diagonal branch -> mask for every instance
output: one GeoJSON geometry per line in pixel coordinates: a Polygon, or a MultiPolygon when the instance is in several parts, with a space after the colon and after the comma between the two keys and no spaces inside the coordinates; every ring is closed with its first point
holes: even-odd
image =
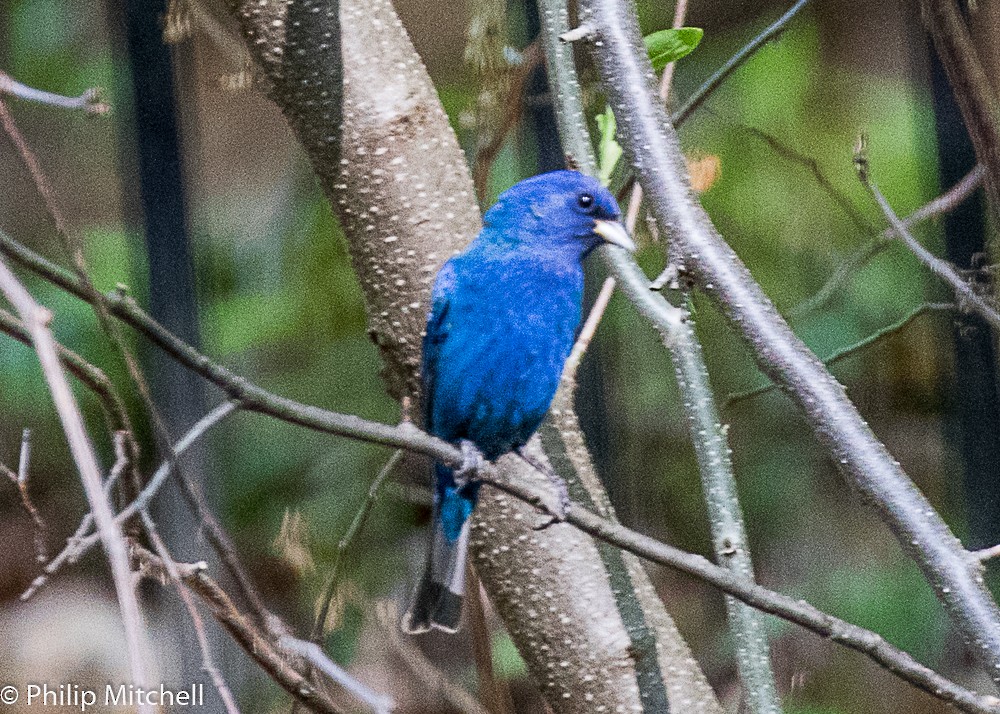
{"type": "Polygon", "coordinates": [[[979,163],[984,166],[986,193],[995,216],[1000,216],[1000,101],[997,97],[997,90],[980,61],[965,21],[956,0],[921,0],[921,14],[947,75],[979,163]]]}
{"type": "MultiPolygon", "coordinates": [[[[794,320],[822,307],[830,301],[840,287],[856,275],[859,270],[891,244],[898,235],[895,229],[891,226],[870,239],[839,266],[823,286],[813,295],[797,305],[788,313],[788,317],[794,320]]],[[[973,194],[982,183],[984,172],[983,166],[978,164],[968,174],[946,191],[928,202],[903,219],[901,224],[909,228],[931,218],[950,212],[973,194]]]]}
{"type": "Polygon", "coordinates": [[[645,53],[632,6],[624,0],[582,0],[582,21],[594,28],[592,50],[612,106],[625,135],[621,140],[660,225],[668,228],[684,260],[687,271],[709,295],[750,346],[762,370],[793,398],[845,477],[874,507],[921,570],[973,651],[991,675],[1000,681],[1000,610],[972,568],[959,541],[875,435],[833,377],[787,325],[741,261],[723,239],[691,191],[677,137],[656,94],[655,77],[645,53]]]}
{"type": "MultiPolygon", "coordinates": [[[[800,601],[771,592],[698,556],[685,553],[628,529],[578,506],[573,506],[567,516],[567,523],[616,547],[656,563],[682,570],[757,608],[801,625],[814,632],[863,653],[904,680],[966,711],[982,714],[1000,714],[1000,707],[995,699],[980,696],[952,683],[916,662],[911,656],[891,646],[874,633],[833,618],[800,601]]],[[[325,432],[377,443],[391,442],[406,450],[431,456],[448,465],[459,466],[462,462],[461,451],[408,424],[394,427],[331,412],[278,397],[275,411],[265,402],[258,403],[259,411],[273,417],[325,432]],[[345,418],[353,426],[349,435],[339,426],[345,418]]],[[[256,629],[243,618],[235,618],[228,597],[222,598],[218,590],[206,584],[204,591],[206,599],[215,614],[240,642],[254,645],[256,629]]],[[[544,501],[543,495],[524,483],[501,480],[490,469],[480,475],[484,481],[528,503],[540,506],[544,501]]],[[[198,355],[194,363],[212,374],[212,362],[206,357],[198,355]]],[[[129,312],[122,312],[124,321],[140,320],[129,312]]],[[[9,248],[0,232],[0,248],[9,248]]],[[[175,350],[184,344],[174,338],[175,350]]],[[[292,687],[300,680],[285,680],[292,687]]],[[[283,670],[274,676],[285,677],[288,673],[283,670]]],[[[233,375],[237,382],[248,383],[233,375]]],[[[122,304],[109,300],[112,306],[122,304]]]]}
{"type": "MultiPolygon", "coordinates": [[[[321,692],[314,688],[281,652],[270,636],[261,631],[240,612],[227,593],[206,573],[207,565],[203,562],[191,564],[176,563],[177,574],[183,584],[191,589],[208,607],[214,617],[248,655],[258,663],[271,678],[297,701],[319,714],[341,714],[343,710],[321,692]]],[[[158,556],[138,546],[132,551],[139,562],[141,574],[166,582],[170,576],[167,564],[158,556]]]]}
{"type": "MultiPolygon", "coordinates": [[[[0,289],[20,315],[30,335],[76,464],[110,565],[123,620],[133,683],[144,688],[153,682],[148,641],[137,597],[132,581],[124,539],[118,526],[114,521],[110,504],[102,489],[100,468],[77,404],[61,366],[55,342],[48,327],[52,314],[37,303],[3,261],[0,261],[0,289]]],[[[141,704],[140,711],[150,711],[150,706],[141,704]]]]}
{"type": "Polygon", "coordinates": [[[934,255],[927,249],[910,233],[905,224],[898,216],[870,176],[866,159],[862,158],[859,170],[859,178],[878,204],[889,222],[894,232],[925,267],[946,283],[955,294],[960,306],[976,312],[995,330],[1000,331],[1000,314],[994,305],[976,290],[970,282],[962,277],[951,263],[934,255]]]}

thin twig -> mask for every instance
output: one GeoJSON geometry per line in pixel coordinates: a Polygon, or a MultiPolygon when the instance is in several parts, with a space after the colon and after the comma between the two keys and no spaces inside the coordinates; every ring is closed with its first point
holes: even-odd
{"type": "Polygon", "coordinates": [[[565,364],[562,379],[572,380],[584,355],[590,344],[613,294],[616,284],[615,278],[608,276],[605,280],[598,295],[595,299],[565,364]]]}
{"type": "MultiPolygon", "coordinates": [[[[902,680],[963,711],[981,714],[999,714],[1000,698],[975,693],[949,680],[915,660],[910,654],[891,645],[878,634],[834,617],[802,600],[775,592],[754,583],[742,575],[712,563],[702,556],[686,552],[612,522],[574,504],[566,516],[566,521],[594,537],[652,562],[683,572],[711,585],[759,610],[775,615],[866,656],[902,680]]],[[[490,471],[479,476],[484,482],[529,503],[540,503],[545,497],[526,483],[501,481],[490,471]]]]}
{"type": "Polygon", "coordinates": [[[376,692],[360,682],[331,660],[326,655],[317,644],[286,635],[278,639],[278,646],[296,656],[304,659],[314,668],[318,670],[357,699],[365,704],[377,714],[388,714],[394,710],[395,706],[391,698],[376,692]]]}
{"type": "MultiPolygon", "coordinates": [[[[129,415],[114,385],[103,371],[57,341],[56,349],[63,366],[97,396],[111,432],[122,432],[131,460],[138,451],[134,438],[134,432],[129,415]]],[[[4,332],[28,347],[32,345],[31,338],[24,324],[8,311],[0,308],[0,331],[4,332]]],[[[131,463],[131,468],[136,470],[137,464],[131,463]]]]}
{"type": "Polygon", "coordinates": [[[689,187],[679,140],[650,80],[651,69],[633,8],[626,0],[580,0],[581,14],[594,26],[595,36],[590,46],[609,101],[623,130],[620,140],[629,161],[633,164],[657,223],[671,226],[671,240],[682,254],[686,273],[713,301],[750,348],[759,365],[790,394],[843,476],[874,508],[919,567],[963,637],[991,677],[1000,682],[1000,611],[981,579],[969,568],[966,551],[941,517],[873,432],[837,381],[779,315],[776,308],[717,229],[689,187]]]}
{"type": "Polygon", "coordinates": [[[22,436],[17,475],[17,484],[23,484],[27,482],[30,459],[31,447],[31,433],[30,429],[26,428],[22,430],[22,436]]]}
{"type": "MultiPolygon", "coordinates": [[[[262,413],[318,431],[423,453],[448,464],[461,465],[461,459],[453,460],[456,450],[444,441],[431,437],[424,438],[419,429],[410,423],[390,426],[300,403],[268,391],[226,368],[200,352],[170,332],[151,317],[125,291],[119,290],[104,295],[111,314],[128,324],[187,368],[221,389],[232,399],[239,402],[244,410],[262,413]]],[[[41,277],[88,303],[94,299],[81,285],[77,277],[39,255],[0,230],[0,253],[9,256],[41,277]]]]}
{"type": "Polygon", "coordinates": [[[788,11],[753,39],[734,55],[694,92],[684,105],[671,116],[671,123],[675,126],[679,126],[704,103],[718,87],[722,85],[729,76],[768,42],[775,39],[784,31],[791,20],[808,4],[810,0],[798,0],[788,11]]]}
{"type": "Polygon", "coordinates": [[[103,92],[96,88],[87,89],[84,93],[77,97],[69,97],[33,88],[16,81],[9,75],[0,70],[0,94],[6,94],[24,100],[56,107],[70,109],[81,109],[90,114],[107,114],[110,110],[110,105],[104,101],[103,92]]]}
{"type": "Polygon", "coordinates": [[[202,656],[202,668],[208,674],[220,697],[228,714],[240,714],[235,698],[213,660],[203,621],[191,594],[181,578],[177,565],[168,551],[159,534],[155,523],[147,510],[144,507],[141,511],[141,519],[145,527],[147,536],[161,560],[168,575],[189,614],[202,656]]]}
{"type": "Polygon", "coordinates": [[[773,135],[750,125],[736,121],[731,123],[740,129],[762,140],[778,155],[809,170],[819,186],[854,224],[857,229],[868,235],[875,233],[875,228],[854,206],[844,193],[838,190],[822,170],[816,158],[798,151],[773,135]]]}
{"type": "MultiPolygon", "coordinates": [[[[164,460],[140,494],[114,517],[116,524],[122,524],[148,507],[152,499],[165,482],[172,470],[174,461],[164,460]]],[[[45,569],[45,575],[50,575],[64,562],[78,560],[98,542],[98,534],[88,534],[91,514],[87,514],[74,536],[68,540],[67,545],[45,569]]],[[[176,444],[173,449],[176,455],[181,455],[208,431],[238,409],[238,402],[228,401],[218,406],[194,424],[176,444]]],[[[22,601],[30,598],[44,582],[37,579],[21,597],[22,601]]]]}
{"type": "Polygon", "coordinates": [[[977,292],[970,282],[964,279],[952,264],[935,256],[915,239],[871,178],[865,162],[858,172],[859,178],[878,204],[894,230],[909,250],[933,273],[947,284],[955,294],[961,307],[973,310],[989,323],[994,330],[1000,331],[1000,313],[993,304],[977,292]]]}
{"type": "MultiPolygon", "coordinates": [[[[93,520],[93,512],[88,512],[82,519],[73,535],[67,539],[67,546],[55,557],[46,564],[41,574],[37,576],[19,598],[22,601],[27,601],[56,573],[63,564],[75,562],[79,555],[77,547],[77,541],[86,535],[90,530],[93,520]]],[[[103,492],[106,498],[110,499],[111,493],[122,473],[128,465],[129,460],[125,451],[125,436],[123,432],[116,432],[114,440],[115,444],[116,461],[103,485],[103,492]]]]}
{"type": "MultiPolygon", "coordinates": [[[[149,671],[150,662],[148,640],[132,581],[125,544],[119,527],[114,521],[110,504],[102,490],[100,470],[78,406],[60,364],[55,342],[48,328],[53,315],[35,301],[4,262],[0,260],[0,289],[20,315],[30,334],[57,411],[65,433],[96,523],[98,533],[108,558],[122,614],[133,682],[138,686],[147,687],[153,680],[149,671]]],[[[151,711],[151,707],[140,703],[140,711],[151,711]]]]}
{"type": "MultiPolygon", "coordinates": [[[[914,320],[925,313],[933,311],[949,311],[954,310],[958,307],[951,303],[923,303],[912,310],[895,322],[876,331],[857,342],[851,345],[836,351],[823,359],[823,363],[829,367],[877,343],[886,338],[903,330],[914,320]]],[[[728,409],[738,403],[748,399],[758,397],[778,388],[773,382],[741,392],[732,394],[726,399],[723,408],[728,409]]]]}
{"type": "MultiPolygon", "coordinates": [[[[216,620],[225,628],[244,651],[248,655],[262,667],[274,681],[299,702],[320,714],[342,714],[342,710],[324,694],[313,687],[281,652],[270,636],[256,627],[235,605],[229,596],[207,573],[207,564],[202,562],[191,564],[175,563],[178,576],[209,608],[216,620]]],[[[170,577],[166,565],[160,557],[136,545],[132,552],[140,564],[140,572],[161,582],[170,577]]]]}
{"type": "Polygon", "coordinates": [[[969,553],[973,559],[981,563],[985,563],[988,561],[1000,556],[1000,544],[969,553]]]}
{"type": "Polygon", "coordinates": [[[404,451],[400,449],[394,452],[370,485],[364,502],[353,518],[344,535],[338,543],[329,578],[322,597],[322,602],[309,639],[317,644],[322,639],[331,604],[335,596],[343,560],[354,539],[367,520],[384,483],[403,459],[404,451]]]}
{"type": "Polygon", "coordinates": [[[1000,217],[1000,106],[992,74],[982,63],[977,45],[973,40],[961,5],[955,0],[920,0],[920,15],[932,38],[936,52],[947,75],[952,92],[961,112],[964,126],[973,145],[978,161],[986,167],[984,186],[989,205],[996,219],[1000,217]]]}
{"type": "MultiPolygon", "coordinates": [[[[136,304],[121,288],[104,296],[92,289],[78,276],[47,260],[0,230],[0,251],[49,281],[94,306],[100,301],[116,317],[128,323],[176,358],[175,347],[192,360],[177,359],[203,376],[207,376],[194,365],[212,363],[161,326],[136,304]],[[125,316],[130,314],[136,319],[129,320],[125,316]]],[[[236,550],[224,529],[211,512],[196,485],[178,468],[174,458],[173,472],[179,480],[182,494],[202,524],[209,540],[223,564],[236,580],[241,593],[257,614],[258,622],[265,625],[266,619],[263,601],[236,555],[236,550]]],[[[232,377],[230,396],[237,401],[242,401],[232,393],[243,391],[239,383],[250,384],[223,369],[232,377]]],[[[148,398],[148,388],[144,389],[145,382],[136,364],[133,379],[148,398]]],[[[150,397],[146,403],[152,414],[158,413],[150,397]]],[[[162,450],[169,459],[173,457],[168,446],[162,450]]]]}
{"type": "MultiPolygon", "coordinates": [[[[788,313],[789,319],[798,319],[826,305],[842,285],[853,279],[866,264],[890,245],[898,235],[891,225],[881,233],[868,240],[863,246],[842,262],[819,291],[794,307],[788,313]]],[[[928,219],[950,212],[972,195],[982,183],[984,172],[982,164],[977,164],[974,168],[952,187],[916,210],[901,221],[908,229],[928,219]]]]}
{"type": "MultiPolygon", "coordinates": [[[[81,243],[72,232],[63,214],[51,183],[46,176],[37,157],[18,128],[6,105],[0,100],[0,124],[16,148],[27,169],[53,223],[64,248],[73,259],[82,286],[95,296],[101,295],[93,287],[87,275],[81,243]]],[[[118,416],[116,429],[128,432],[127,443],[130,454],[130,485],[134,494],[140,487],[140,476],[138,472],[141,454],[127,414],[119,399],[112,411],[118,416]]],[[[138,370],[137,366],[120,334],[112,329],[105,320],[102,325],[124,357],[130,371],[138,370]]],[[[99,319],[105,314],[94,303],[99,319]]],[[[110,387],[109,392],[113,393],[114,389],[110,387]]]]}
{"type": "MultiPolygon", "coordinates": [[[[192,511],[200,521],[210,542],[223,564],[234,577],[241,594],[253,610],[259,624],[267,624],[268,616],[261,597],[238,557],[231,539],[209,508],[197,484],[185,474],[172,450],[172,439],[163,418],[152,397],[148,383],[137,360],[131,352],[118,324],[110,319],[109,309],[105,298],[93,285],[88,274],[81,242],[76,234],[71,231],[61,211],[52,187],[30,147],[20,134],[6,107],[0,101],[0,122],[17,147],[52,218],[65,250],[72,260],[79,290],[86,296],[102,329],[117,349],[149,415],[154,437],[160,452],[171,462],[172,470],[179,482],[182,494],[192,511]]],[[[139,456],[138,446],[129,428],[129,443],[133,468],[130,496],[141,489],[137,471],[139,456]]]]}
{"type": "Polygon", "coordinates": [[[30,454],[30,430],[26,427],[22,433],[22,438],[18,469],[16,473],[0,461],[0,469],[8,478],[18,490],[22,506],[33,523],[33,532],[36,562],[43,563],[47,560],[45,536],[47,528],[37,508],[32,501],[28,492],[28,469],[30,454]]]}

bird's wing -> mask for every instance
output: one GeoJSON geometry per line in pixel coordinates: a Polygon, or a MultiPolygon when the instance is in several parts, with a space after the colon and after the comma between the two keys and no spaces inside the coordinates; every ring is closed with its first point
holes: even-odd
{"type": "Polygon", "coordinates": [[[451,297],[456,285],[456,278],[452,262],[448,261],[438,273],[433,287],[431,309],[426,326],[422,349],[422,362],[421,371],[423,391],[422,405],[424,418],[424,427],[433,431],[432,419],[436,377],[438,372],[438,363],[443,345],[448,335],[447,319],[450,309],[451,297]]]}

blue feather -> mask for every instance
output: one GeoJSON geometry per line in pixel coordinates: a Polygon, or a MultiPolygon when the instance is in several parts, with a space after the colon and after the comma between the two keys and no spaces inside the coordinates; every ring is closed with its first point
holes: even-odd
{"type": "MultiPolygon", "coordinates": [[[[522,181],[500,196],[484,218],[484,228],[465,252],[448,260],[436,277],[423,346],[423,418],[429,432],[453,444],[470,440],[490,462],[525,445],[542,422],[554,396],[580,321],[583,290],[583,258],[603,241],[595,231],[595,221],[616,221],[620,214],[614,197],[594,179],[572,171],[557,171],[522,181]]],[[[434,625],[454,630],[459,612],[449,602],[447,623],[436,620],[434,612],[440,612],[442,593],[455,593],[460,607],[462,565],[453,559],[464,558],[466,525],[478,498],[479,484],[457,482],[452,469],[438,465],[435,470],[434,540],[427,571],[405,623],[412,632],[434,625]],[[445,572],[455,582],[440,582],[445,572]]]]}

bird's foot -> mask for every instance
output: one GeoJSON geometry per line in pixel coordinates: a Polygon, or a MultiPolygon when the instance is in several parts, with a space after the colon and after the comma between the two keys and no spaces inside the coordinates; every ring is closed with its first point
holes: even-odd
{"type": "Polygon", "coordinates": [[[525,447],[521,447],[516,452],[520,458],[540,473],[545,476],[556,493],[557,501],[557,507],[544,506],[550,517],[542,524],[533,529],[538,531],[543,530],[557,523],[564,522],[569,511],[571,504],[566,483],[556,472],[527,452],[525,447]]]}
{"type": "Polygon", "coordinates": [[[462,465],[452,473],[455,481],[460,487],[465,485],[475,479],[477,472],[485,465],[485,460],[482,454],[473,442],[465,439],[460,441],[460,447],[462,454],[462,465]]]}

